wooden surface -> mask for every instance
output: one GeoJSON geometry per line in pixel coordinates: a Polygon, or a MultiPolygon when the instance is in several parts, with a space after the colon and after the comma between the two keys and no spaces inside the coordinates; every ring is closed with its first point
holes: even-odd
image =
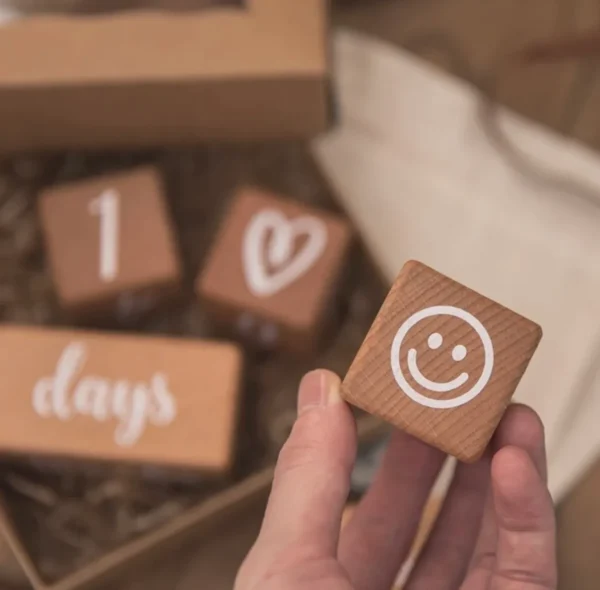
{"type": "Polygon", "coordinates": [[[481,456],[512,397],[517,386],[541,338],[541,331],[538,325],[418,262],[408,262],[401,271],[342,384],[342,395],[349,402],[463,461],[472,462],[481,456]]]}
{"type": "Polygon", "coordinates": [[[184,339],[156,338],[63,330],[4,327],[0,333],[0,344],[4,352],[0,361],[3,421],[0,431],[0,452],[103,461],[136,463],[201,470],[223,474],[231,467],[240,390],[241,354],[236,345],[184,339]]]}
{"type": "Polygon", "coordinates": [[[240,191],[226,216],[198,282],[197,289],[201,298],[216,309],[233,328],[234,335],[259,344],[261,348],[284,348],[294,351],[315,351],[325,323],[330,319],[330,308],[336,292],[340,287],[340,279],[348,255],[351,231],[348,224],[339,217],[257,189],[246,188],[240,191]]]}
{"type": "Polygon", "coordinates": [[[86,317],[86,313],[103,314],[113,319],[125,320],[134,319],[138,312],[153,310],[167,294],[180,285],[182,272],[174,234],[166,203],[166,198],[158,170],[148,166],[132,171],[53,187],[42,194],[40,201],[40,216],[46,244],[46,250],[55,286],[61,306],[68,312],[80,318],[86,317]]]}

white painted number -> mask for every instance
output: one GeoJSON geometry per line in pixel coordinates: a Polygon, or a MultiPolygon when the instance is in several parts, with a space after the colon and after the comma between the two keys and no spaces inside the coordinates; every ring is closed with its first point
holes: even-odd
{"type": "Polygon", "coordinates": [[[100,217],[100,237],[99,260],[99,276],[103,282],[111,282],[115,280],[118,274],[119,226],[119,195],[117,191],[110,189],[102,193],[89,204],[89,210],[91,214],[100,217]]]}

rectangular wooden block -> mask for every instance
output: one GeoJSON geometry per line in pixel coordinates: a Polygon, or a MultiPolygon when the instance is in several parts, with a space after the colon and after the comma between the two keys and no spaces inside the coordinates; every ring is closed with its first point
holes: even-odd
{"type": "Polygon", "coordinates": [[[299,352],[314,351],[324,331],[324,326],[331,318],[331,309],[349,251],[351,231],[347,222],[342,218],[259,189],[246,187],[239,191],[223,223],[205,267],[197,280],[197,293],[223,322],[232,326],[236,336],[267,349],[281,348],[299,352]]]}
{"type": "Polygon", "coordinates": [[[77,331],[24,328],[1,328],[0,333],[0,391],[2,410],[0,417],[0,454],[63,458],[156,465],[174,468],[195,469],[218,474],[226,472],[231,467],[239,401],[242,361],[240,350],[232,344],[169,338],[156,338],[77,331]]]}
{"type": "Polygon", "coordinates": [[[167,209],[163,186],[157,170],[150,166],[130,171],[54,187],[42,192],[39,203],[41,225],[45,238],[48,259],[59,301],[64,310],[77,319],[98,316],[111,317],[125,324],[157,306],[179,289],[182,272],[174,233],[167,209]]]}
{"type": "Polygon", "coordinates": [[[405,265],[392,288],[343,382],[342,393],[347,401],[385,420],[447,453],[467,462],[475,461],[482,455],[539,343],[542,333],[540,326],[510,310],[420,263],[412,261],[405,265]]]}

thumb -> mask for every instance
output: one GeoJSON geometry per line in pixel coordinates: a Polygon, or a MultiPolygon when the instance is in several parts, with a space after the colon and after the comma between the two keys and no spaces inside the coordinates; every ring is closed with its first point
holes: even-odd
{"type": "Polygon", "coordinates": [[[256,544],[272,551],[271,555],[293,547],[295,555],[301,555],[305,558],[316,557],[335,557],[336,553],[343,510],[349,493],[350,477],[356,454],[356,431],[355,422],[350,409],[340,396],[340,379],[333,373],[326,371],[315,371],[305,376],[300,385],[298,403],[298,417],[288,440],[282,449],[276,466],[274,480],[261,532],[256,544]]]}

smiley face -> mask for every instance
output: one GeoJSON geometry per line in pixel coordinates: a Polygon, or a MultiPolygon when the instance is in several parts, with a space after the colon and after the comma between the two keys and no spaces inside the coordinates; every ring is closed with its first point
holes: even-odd
{"type": "MultiPolygon", "coordinates": [[[[494,364],[494,349],[489,333],[480,321],[473,315],[458,307],[446,306],[434,306],[416,312],[403,323],[396,334],[391,347],[391,367],[395,380],[404,393],[416,402],[427,407],[439,409],[447,409],[459,407],[471,401],[481,393],[488,383],[492,373],[494,364]],[[483,350],[483,365],[480,375],[476,376],[461,370],[454,378],[442,382],[429,379],[422,371],[419,365],[419,353],[415,347],[409,348],[406,354],[405,370],[401,361],[402,345],[410,331],[424,319],[451,316],[465,322],[475,331],[481,344],[480,348],[483,350]],[[460,389],[476,377],[476,381],[467,391],[451,399],[438,399],[420,392],[410,383],[405,371],[413,382],[426,393],[446,394],[460,389]]],[[[470,352],[464,344],[452,342],[453,346],[448,352],[453,362],[458,366],[467,358],[470,352]]],[[[427,338],[427,348],[433,352],[442,349],[445,343],[443,335],[436,331],[432,331],[427,338]]]]}

